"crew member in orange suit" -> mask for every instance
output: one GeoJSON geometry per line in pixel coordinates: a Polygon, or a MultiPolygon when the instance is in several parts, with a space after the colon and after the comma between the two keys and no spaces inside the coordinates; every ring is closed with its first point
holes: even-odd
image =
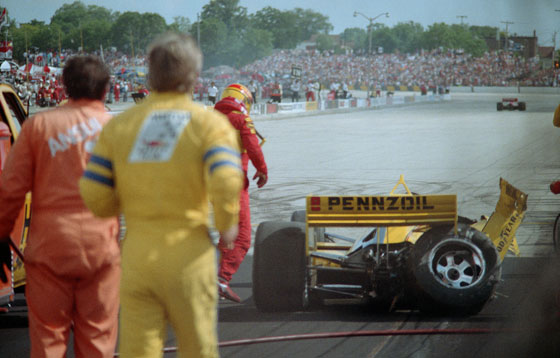
{"type": "Polygon", "coordinates": [[[244,86],[239,84],[230,84],[223,92],[220,100],[214,108],[227,116],[230,122],[239,134],[239,142],[242,153],[241,154],[242,168],[245,174],[245,184],[240,196],[239,229],[238,236],[235,241],[233,249],[227,249],[220,239],[218,247],[221,254],[218,272],[218,286],[220,296],[240,303],[240,298],[230,287],[229,282],[238,269],[251,245],[251,227],[249,194],[248,190],[249,182],[247,175],[249,159],[257,171],[253,177],[257,182],[257,187],[262,188],[268,180],[267,166],[265,160],[253,122],[249,116],[253,100],[251,92],[244,86]]]}
{"type": "Polygon", "coordinates": [[[28,243],[25,250],[26,290],[32,358],[65,356],[71,331],[73,330],[75,357],[108,358],[113,357],[117,340],[120,274],[120,252],[117,240],[118,222],[116,218],[99,219],[86,208],[80,195],[78,183],[102,127],[110,118],[104,107],[103,100],[109,87],[109,72],[101,60],[92,56],[75,56],[68,61],[63,71],[63,81],[70,99],[66,104],[51,110],[40,112],[23,123],[21,132],[10,152],[0,178],[0,238],[6,238],[11,231],[28,191],[32,191],[32,215],[28,243]]]}

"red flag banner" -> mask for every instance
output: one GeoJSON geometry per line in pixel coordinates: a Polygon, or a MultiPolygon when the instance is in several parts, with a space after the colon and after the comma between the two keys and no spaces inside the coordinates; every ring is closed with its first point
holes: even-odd
{"type": "Polygon", "coordinates": [[[13,45],[12,41],[0,41],[0,59],[12,59],[13,49],[13,45]]]}
{"type": "Polygon", "coordinates": [[[4,25],[5,22],[7,22],[6,12],[6,8],[5,7],[0,15],[0,29],[2,25],[4,25]]]}

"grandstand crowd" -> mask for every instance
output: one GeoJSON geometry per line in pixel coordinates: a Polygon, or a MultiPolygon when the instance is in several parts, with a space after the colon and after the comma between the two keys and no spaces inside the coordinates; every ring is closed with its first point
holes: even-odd
{"type": "MultiPolygon", "coordinates": [[[[67,59],[78,53],[70,50],[65,50],[60,53],[50,51],[42,53],[38,52],[26,54],[25,63],[22,65],[12,66],[10,73],[0,73],[0,82],[6,82],[12,84],[24,102],[28,102],[31,106],[50,107],[55,106],[66,99],[66,95],[61,83],[61,69],[67,59]]],[[[130,93],[137,92],[145,89],[145,73],[136,70],[145,68],[146,60],[142,54],[133,58],[116,51],[97,51],[91,54],[102,57],[112,73],[109,91],[107,99],[108,103],[117,102],[126,102],[130,100],[130,93]]]]}
{"type": "MultiPolygon", "coordinates": [[[[203,73],[195,90],[195,99],[202,100],[210,83],[215,81],[219,87],[235,81],[247,84],[252,80],[258,85],[260,98],[268,97],[272,86],[279,83],[289,88],[293,66],[301,68],[303,89],[320,84],[321,88],[332,89],[342,88],[371,90],[394,86],[420,87],[425,88],[464,86],[558,86],[560,71],[544,67],[538,57],[526,59],[511,52],[489,52],[479,57],[452,50],[435,50],[412,54],[336,54],[330,51],[304,50],[278,50],[271,55],[223,75],[208,71],[203,73]]],[[[146,58],[140,54],[133,58],[117,51],[94,52],[102,57],[113,73],[109,101],[128,101],[131,93],[144,88],[146,58]]],[[[59,76],[53,71],[31,74],[21,67],[2,74],[2,80],[13,84],[23,98],[36,105],[55,105],[65,98],[59,76]]],[[[62,67],[65,60],[76,53],[64,50],[60,55],[55,52],[29,54],[25,62],[45,68],[49,66],[62,67]]]]}
{"type": "Polygon", "coordinates": [[[538,57],[527,59],[515,55],[511,52],[492,52],[476,57],[455,51],[447,51],[437,50],[413,54],[377,54],[369,56],[349,54],[335,54],[331,52],[321,52],[314,50],[281,50],[270,56],[243,67],[242,71],[253,71],[268,77],[282,76],[290,73],[292,65],[300,66],[306,77],[314,81],[321,81],[324,86],[333,82],[348,83],[355,88],[375,84],[380,87],[393,86],[486,86],[556,86],[558,82],[557,73],[552,69],[543,69],[538,57]]]}

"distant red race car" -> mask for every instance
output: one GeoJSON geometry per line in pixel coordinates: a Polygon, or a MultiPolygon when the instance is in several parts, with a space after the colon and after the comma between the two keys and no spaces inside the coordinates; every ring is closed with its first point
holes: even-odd
{"type": "Polygon", "coordinates": [[[526,104],[527,103],[518,101],[518,98],[502,98],[502,101],[497,103],[497,109],[498,111],[507,110],[516,110],[525,111],[526,109],[526,104]]]}

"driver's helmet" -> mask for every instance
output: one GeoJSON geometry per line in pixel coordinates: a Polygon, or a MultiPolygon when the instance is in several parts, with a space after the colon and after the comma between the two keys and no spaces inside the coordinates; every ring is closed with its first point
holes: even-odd
{"type": "Polygon", "coordinates": [[[233,83],[226,87],[222,93],[221,98],[232,97],[238,102],[243,105],[248,113],[250,112],[253,102],[253,98],[251,92],[243,85],[237,83],[233,83]]]}

